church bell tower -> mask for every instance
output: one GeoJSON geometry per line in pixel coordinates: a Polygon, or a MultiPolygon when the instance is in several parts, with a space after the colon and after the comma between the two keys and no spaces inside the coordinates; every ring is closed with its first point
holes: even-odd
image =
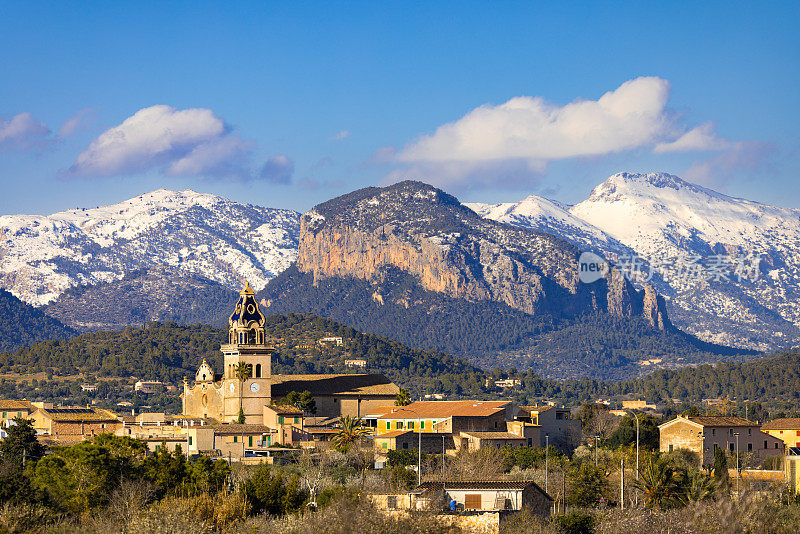
{"type": "Polygon", "coordinates": [[[241,407],[244,411],[247,423],[260,423],[263,418],[263,406],[269,403],[271,395],[271,355],[274,348],[266,343],[266,318],[260,310],[254,292],[248,283],[241,293],[234,310],[229,319],[228,343],[221,346],[221,351],[224,356],[223,385],[225,398],[224,403],[224,418],[226,422],[236,421],[241,407]],[[246,374],[242,372],[244,365],[248,365],[246,374]]]}

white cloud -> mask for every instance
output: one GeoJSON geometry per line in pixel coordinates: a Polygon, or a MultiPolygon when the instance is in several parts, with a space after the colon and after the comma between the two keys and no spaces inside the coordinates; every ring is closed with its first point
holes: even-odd
{"type": "Polygon", "coordinates": [[[639,77],[626,82],[595,100],[577,100],[564,105],[552,104],[540,97],[519,96],[499,105],[483,105],[471,111],[456,121],[442,125],[431,134],[423,136],[407,144],[394,155],[384,150],[381,155],[390,155],[393,162],[402,166],[387,177],[387,181],[397,180],[399,176],[418,176],[432,183],[454,187],[513,185],[529,182],[545,172],[550,162],[572,158],[594,157],[640,149],[649,149],[658,154],[681,151],[718,151],[729,150],[736,145],[717,136],[710,121],[690,130],[678,122],[679,116],[667,108],[670,92],[669,81],[656,77],[639,77]]]}
{"type": "Polygon", "coordinates": [[[349,137],[351,133],[347,130],[341,130],[330,138],[332,140],[337,140],[335,141],[343,140],[349,137]]]}
{"type": "Polygon", "coordinates": [[[709,121],[687,132],[675,140],[670,142],[665,142],[657,144],[653,150],[656,153],[662,153],[692,151],[716,151],[729,149],[734,144],[717,136],[713,131],[713,123],[709,121]]]}
{"type": "Polygon", "coordinates": [[[689,180],[701,184],[718,188],[724,186],[726,182],[733,178],[738,171],[744,170],[750,173],[758,169],[770,167],[772,158],[776,151],[776,147],[772,144],[755,141],[737,141],[735,142],[727,142],[726,148],[718,149],[719,153],[710,159],[694,161],[691,165],[682,175],[689,180]]]}
{"type": "Polygon", "coordinates": [[[33,148],[41,148],[50,141],[49,137],[51,133],[45,123],[36,120],[30,112],[24,112],[16,115],[7,120],[0,118],[0,150],[9,149],[25,150],[33,148]]]}
{"type": "Polygon", "coordinates": [[[286,155],[280,154],[269,158],[260,171],[260,177],[264,180],[278,184],[290,184],[294,170],[294,161],[286,155]]]}
{"type": "Polygon", "coordinates": [[[655,77],[643,77],[626,82],[616,89],[605,94],[597,100],[580,100],[561,106],[550,104],[540,97],[516,97],[498,106],[484,105],[472,111],[457,121],[439,127],[434,134],[425,136],[406,146],[399,153],[397,159],[403,162],[438,161],[483,161],[513,159],[522,159],[546,161],[581,156],[599,155],[622,151],[652,144],[671,134],[673,129],[665,108],[669,97],[670,87],[668,81],[655,77]]]}
{"type": "Polygon", "coordinates": [[[70,169],[71,174],[87,176],[107,176],[131,174],[143,172],[156,168],[173,175],[203,175],[212,176],[235,175],[245,177],[247,173],[245,164],[254,144],[233,135],[223,120],[208,109],[198,108],[179,110],[167,105],[156,105],[140,110],[119,125],[104,132],[91,143],[79,156],[70,169]]]}

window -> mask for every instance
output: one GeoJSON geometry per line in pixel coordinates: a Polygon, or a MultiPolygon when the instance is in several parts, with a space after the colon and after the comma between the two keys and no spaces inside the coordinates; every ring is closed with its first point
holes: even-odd
{"type": "Polygon", "coordinates": [[[403,421],[398,421],[397,424],[397,429],[402,429],[403,427],[403,421]]]}
{"type": "Polygon", "coordinates": [[[466,494],[465,496],[464,509],[478,510],[482,509],[481,508],[481,494],[466,494]]]}
{"type": "Polygon", "coordinates": [[[2,417],[5,419],[7,416],[7,412],[3,411],[5,412],[2,412],[2,417]]]}
{"type": "Polygon", "coordinates": [[[252,447],[253,445],[253,436],[249,436],[248,439],[248,446],[252,447]]]}
{"type": "Polygon", "coordinates": [[[732,437],[733,433],[733,429],[731,429],[733,428],[729,429],[729,435],[731,435],[732,437]]]}
{"type": "Polygon", "coordinates": [[[734,452],[735,448],[734,443],[729,443],[729,448],[731,452],[734,452]]]}
{"type": "Polygon", "coordinates": [[[271,436],[267,436],[267,443],[268,445],[271,444],[271,436]]]}
{"type": "Polygon", "coordinates": [[[669,452],[673,452],[673,444],[670,444],[669,447],[669,452]]]}
{"type": "Polygon", "coordinates": [[[766,440],[764,440],[764,449],[767,449],[768,447],[768,441],[766,440]]]}
{"type": "Polygon", "coordinates": [[[391,510],[393,510],[397,509],[397,496],[393,495],[389,495],[391,496],[387,496],[387,508],[391,510]]]}
{"type": "Polygon", "coordinates": [[[498,428],[498,421],[494,421],[494,428],[498,428]]]}
{"type": "Polygon", "coordinates": [[[403,442],[402,447],[404,449],[408,449],[409,447],[409,446],[408,442],[403,442]]]}
{"type": "MultiPolygon", "coordinates": [[[[425,428],[425,421],[421,421],[420,426],[421,430],[424,430],[425,428]]],[[[798,434],[799,436],[800,434],[800,433],[798,434]]]]}
{"type": "Polygon", "coordinates": [[[193,444],[193,440],[192,436],[189,436],[188,441],[189,446],[191,446],[193,444]]]}
{"type": "Polygon", "coordinates": [[[255,369],[255,377],[257,378],[261,378],[262,371],[261,370],[261,364],[256,364],[255,369]]]}
{"type": "Polygon", "coordinates": [[[775,445],[775,449],[778,449],[779,447],[779,445],[776,441],[775,445]]]}
{"type": "Polygon", "coordinates": [[[752,451],[753,448],[752,443],[748,443],[747,446],[747,448],[748,452],[752,451]]]}
{"type": "Polygon", "coordinates": [[[415,425],[414,422],[409,422],[408,424],[408,428],[411,430],[413,430],[415,425]]]}
{"type": "Polygon", "coordinates": [[[712,428],[712,436],[715,436],[716,432],[716,430],[712,428]]]}
{"type": "Polygon", "coordinates": [[[298,423],[300,422],[299,419],[301,418],[297,417],[294,417],[294,423],[298,423]]]}
{"type": "Polygon", "coordinates": [[[386,430],[390,430],[391,428],[391,423],[392,422],[388,421],[386,423],[386,430]]]}
{"type": "Polygon", "coordinates": [[[238,436],[234,436],[233,438],[233,442],[236,443],[238,442],[238,436]]]}
{"type": "Polygon", "coordinates": [[[752,435],[751,434],[752,429],[748,429],[748,435],[752,435]]]}
{"type": "Polygon", "coordinates": [[[279,424],[283,424],[284,422],[284,416],[278,416],[278,422],[279,424]]]}
{"type": "Polygon", "coordinates": [[[387,449],[388,447],[388,443],[384,442],[383,441],[382,446],[383,449],[387,449]]]}

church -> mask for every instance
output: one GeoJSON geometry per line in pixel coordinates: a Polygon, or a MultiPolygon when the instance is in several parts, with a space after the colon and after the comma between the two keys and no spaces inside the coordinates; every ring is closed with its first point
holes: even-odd
{"type": "Polygon", "coordinates": [[[294,391],[299,393],[310,391],[316,403],[316,417],[337,417],[347,415],[359,417],[376,408],[393,404],[399,388],[381,374],[272,375],[271,368],[272,346],[267,343],[266,320],[248,283],[242,291],[229,321],[228,342],[220,347],[224,362],[222,372],[217,373],[205,359],[200,366],[192,383],[184,377],[182,399],[183,415],[214,419],[222,423],[236,422],[242,409],[247,424],[262,424],[265,408],[294,391]]]}

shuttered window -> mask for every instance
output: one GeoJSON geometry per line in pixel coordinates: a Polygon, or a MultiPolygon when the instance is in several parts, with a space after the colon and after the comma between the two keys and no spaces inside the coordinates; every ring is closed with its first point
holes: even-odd
{"type": "Polygon", "coordinates": [[[464,505],[465,509],[481,510],[481,494],[465,494],[465,503],[464,505]]]}

